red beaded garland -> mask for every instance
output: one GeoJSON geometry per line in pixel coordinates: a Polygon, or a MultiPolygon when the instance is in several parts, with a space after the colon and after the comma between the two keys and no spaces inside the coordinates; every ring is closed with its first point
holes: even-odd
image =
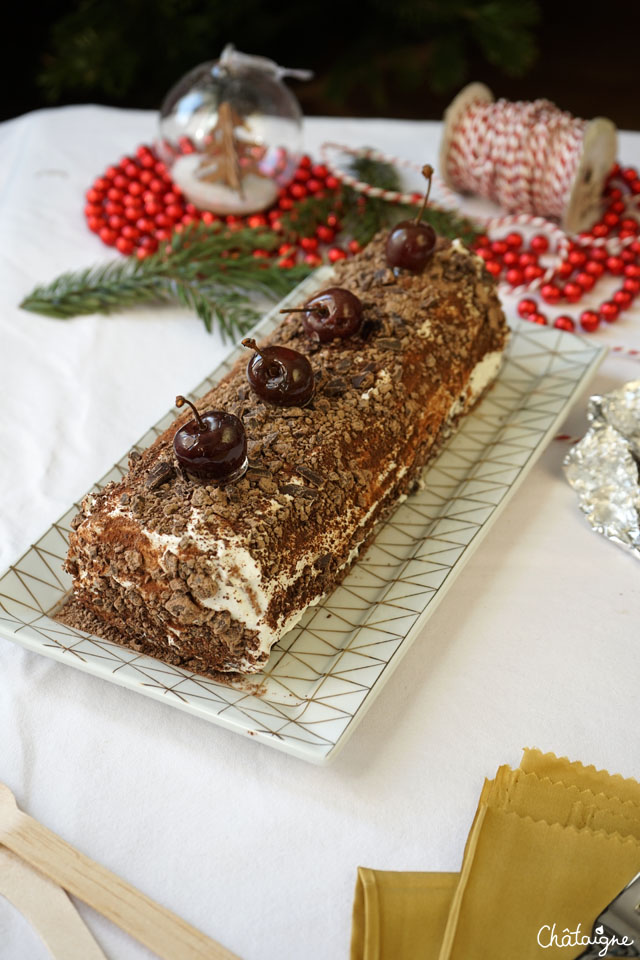
{"type": "MultiPolygon", "coordinates": [[[[591,333],[603,321],[611,323],[631,305],[640,292],[640,220],[635,195],[640,194],[640,178],[636,169],[613,167],[605,189],[606,205],[599,222],[570,242],[562,260],[549,270],[545,254],[551,253],[548,235],[539,232],[527,241],[517,230],[495,240],[486,235],[478,236],[472,247],[485,262],[486,270],[497,279],[503,274],[510,287],[537,286],[543,277],[540,298],[552,306],[561,302],[578,303],[605,274],[621,277],[622,284],[601,307],[583,311],[578,319],[583,330],[591,333]]],[[[107,245],[126,255],[135,255],[141,259],[152,254],[161,242],[169,240],[174,230],[181,231],[189,224],[223,222],[232,230],[244,228],[282,231],[281,216],[309,196],[325,196],[327,191],[338,191],[340,182],[324,164],[314,164],[309,156],[302,157],[290,185],[280,190],[273,209],[245,217],[220,217],[208,211],[203,212],[187,201],[152,148],[141,144],[132,156],[125,156],[99,176],[85,193],[85,215],[88,227],[107,245]]],[[[281,269],[291,269],[299,260],[315,268],[323,262],[322,249],[329,262],[336,262],[360,251],[360,245],[353,240],[340,247],[334,243],[341,227],[337,208],[310,236],[294,236],[293,242],[281,244],[277,251],[254,250],[255,259],[273,258],[281,269]]],[[[518,303],[518,314],[542,325],[548,322],[534,298],[525,298],[518,303]]],[[[559,330],[574,330],[577,323],[565,314],[551,321],[559,330]]],[[[185,154],[195,151],[190,139],[181,139],[180,148],[185,154]]]]}
{"type": "MultiPolygon", "coordinates": [[[[141,260],[155,251],[159,243],[169,239],[174,229],[180,232],[187,225],[200,222],[211,224],[223,220],[230,229],[267,227],[276,232],[283,230],[279,217],[308,196],[337,190],[341,185],[324,164],[313,164],[309,156],[302,156],[291,183],[279,191],[276,205],[268,211],[243,217],[233,216],[220,217],[208,211],[200,211],[184,197],[179,187],[173,183],[165,165],[151,147],[143,144],[136,149],[134,156],[127,156],[108,168],[86,192],[85,214],[88,227],[106,244],[126,255],[136,254],[141,260]]],[[[318,252],[319,244],[331,245],[340,226],[336,215],[332,213],[311,237],[300,237],[284,252],[281,247],[277,254],[262,250],[253,252],[257,259],[275,256],[278,266],[287,270],[301,258],[311,266],[318,266],[324,261],[318,252]]],[[[336,247],[326,254],[331,263],[358,252],[359,246],[336,247]]],[[[179,144],[183,154],[195,151],[190,140],[184,136],[179,144]]]]}

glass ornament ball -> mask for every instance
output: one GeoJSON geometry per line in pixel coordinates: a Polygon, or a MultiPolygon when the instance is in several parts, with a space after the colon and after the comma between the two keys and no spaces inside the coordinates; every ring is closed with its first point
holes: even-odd
{"type": "Polygon", "coordinates": [[[275,202],[279,190],[292,180],[300,158],[302,134],[302,115],[298,102],[281,79],[286,73],[304,77],[304,71],[288,71],[267,59],[245,55],[228,46],[219,59],[201,64],[184,76],[167,95],[160,111],[160,132],[157,148],[174,181],[189,201],[200,209],[223,215],[245,215],[264,210],[275,202]]]}

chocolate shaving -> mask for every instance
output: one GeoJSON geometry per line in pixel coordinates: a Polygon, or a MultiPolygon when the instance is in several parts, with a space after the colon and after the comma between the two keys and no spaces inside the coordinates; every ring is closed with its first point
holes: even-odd
{"type": "Polygon", "coordinates": [[[165,461],[159,461],[152,469],[149,473],[145,482],[147,490],[152,491],[171,481],[175,476],[175,469],[173,465],[165,461]]]}
{"type": "Polygon", "coordinates": [[[370,371],[366,371],[352,377],[351,380],[352,385],[357,389],[366,389],[373,385],[375,379],[373,373],[370,371]]]}
{"type": "Polygon", "coordinates": [[[288,494],[295,497],[302,497],[308,499],[315,499],[318,495],[316,491],[302,485],[296,484],[285,484],[280,488],[281,492],[288,494]]]}
{"type": "Polygon", "coordinates": [[[390,268],[378,270],[374,273],[374,279],[384,286],[392,285],[396,283],[396,277],[390,268]]]}
{"type": "Polygon", "coordinates": [[[296,466],[296,471],[303,477],[316,487],[321,487],[324,481],[322,476],[306,466],[296,466]]]}
{"type": "Polygon", "coordinates": [[[349,386],[347,381],[340,377],[337,377],[332,379],[325,385],[324,390],[325,396],[334,397],[340,396],[346,392],[349,386]]]}
{"type": "Polygon", "coordinates": [[[392,350],[397,352],[402,351],[403,348],[400,340],[395,338],[388,337],[384,337],[377,340],[377,345],[383,349],[387,349],[392,350]]]}

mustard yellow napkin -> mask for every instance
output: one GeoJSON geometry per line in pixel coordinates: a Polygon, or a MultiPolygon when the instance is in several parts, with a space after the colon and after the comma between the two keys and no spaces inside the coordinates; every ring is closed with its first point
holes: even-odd
{"type": "Polygon", "coordinates": [[[494,780],[485,782],[466,848],[460,875],[386,872],[359,868],[353,917],[351,960],[505,960],[555,957],[570,960],[583,950],[554,944],[551,934],[579,928],[588,937],[595,917],[640,869],[640,784],[536,750],[525,750],[520,769],[500,768],[494,780]]]}

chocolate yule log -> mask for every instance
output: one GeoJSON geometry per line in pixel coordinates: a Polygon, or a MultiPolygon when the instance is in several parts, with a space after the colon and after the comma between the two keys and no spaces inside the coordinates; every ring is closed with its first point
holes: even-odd
{"type": "Polygon", "coordinates": [[[242,477],[224,485],[191,476],[176,461],[172,440],[191,414],[182,415],[144,453],[131,459],[128,475],[85,499],[71,531],[67,570],[73,575],[74,601],[61,619],[197,673],[233,672],[254,673],[266,664],[272,644],[297,622],[306,608],[337,585],[373,537],[376,525],[415,484],[420,470],[438,452],[442,442],[487,389],[498,373],[509,331],[492,280],[481,260],[457,241],[439,240],[432,258],[420,273],[389,269],[385,255],[386,234],[378,235],[360,255],[335,267],[331,284],[352,292],[361,301],[363,322],[358,334],[323,342],[309,336],[299,312],[291,312],[260,346],[280,344],[306,355],[316,380],[312,400],[305,406],[277,406],[260,399],[246,378],[247,356],[196,405],[202,413],[212,409],[229,412],[243,421],[250,465],[242,477]]]}

